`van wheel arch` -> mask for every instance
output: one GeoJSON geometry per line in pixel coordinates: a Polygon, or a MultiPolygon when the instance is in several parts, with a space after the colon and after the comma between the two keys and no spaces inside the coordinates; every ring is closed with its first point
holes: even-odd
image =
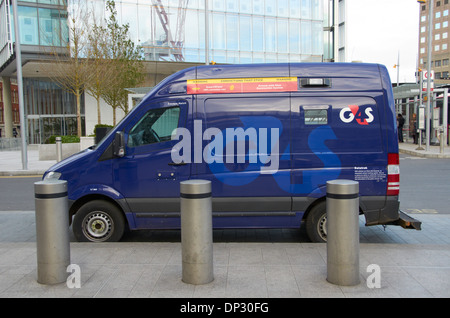
{"type": "MultiPolygon", "coordinates": [[[[119,204],[107,196],[97,195],[91,195],[78,199],[71,207],[69,213],[73,231],[78,242],[79,241],[94,241],[103,242],[101,241],[110,242],[119,241],[125,231],[129,230],[129,225],[123,209],[119,204]],[[93,237],[89,238],[84,232],[86,232],[86,227],[83,231],[82,223],[89,215],[90,211],[86,211],[86,209],[91,210],[98,210],[101,212],[96,216],[101,220],[109,220],[114,222],[114,229],[118,232],[111,235],[109,235],[105,241],[100,238],[96,239],[93,237]]],[[[91,219],[93,216],[91,212],[91,219]]]]}
{"type": "MultiPolygon", "coordinates": [[[[307,209],[302,219],[305,221],[307,235],[312,242],[326,243],[326,197],[323,197],[314,201],[307,209]],[[325,219],[322,219],[324,215],[325,219]]],[[[364,214],[361,205],[359,208],[359,215],[364,214]]]]}
{"type": "Polygon", "coordinates": [[[307,209],[303,217],[306,228],[306,231],[309,239],[313,242],[317,242],[321,243],[326,242],[326,197],[324,197],[314,201],[307,209]],[[325,220],[323,220],[323,212],[325,212],[325,220]]]}

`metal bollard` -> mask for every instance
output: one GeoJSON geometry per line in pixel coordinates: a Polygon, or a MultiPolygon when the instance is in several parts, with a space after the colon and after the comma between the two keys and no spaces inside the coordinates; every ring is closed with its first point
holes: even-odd
{"type": "Polygon", "coordinates": [[[189,180],[180,182],[181,228],[182,258],[182,281],[186,283],[198,285],[202,284],[206,284],[213,281],[213,250],[212,227],[212,211],[211,182],[204,180],[189,180]]]}
{"type": "Polygon", "coordinates": [[[66,281],[68,276],[67,268],[70,264],[70,250],[69,227],[67,187],[67,181],[61,180],[56,180],[52,181],[41,181],[34,183],[35,194],[36,224],[37,260],[37,282],[43,284],[58,284],[66,281]]]}
{"type": "Polygon", "coordinates": [[[345,286],[353,286],[360,283],[359,270],[359,183],[351,180],[333,180],[327,182],[327,197],[326,201],[327,219],[327,281],[333,284],[345,286]]]}
{"type": "Polygon", "coordinates": [[[60,137],[56,137],[56,152],[57,162],[63,161],[62,160],[62,138],[60,137]]]}

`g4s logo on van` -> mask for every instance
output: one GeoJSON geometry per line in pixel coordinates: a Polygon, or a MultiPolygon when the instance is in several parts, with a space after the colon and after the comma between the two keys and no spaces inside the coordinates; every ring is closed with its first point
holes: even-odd
{"type": "Polygon", "coordinates": [[[373,110],[372,107],[368,107],[364,108],[357,105],[350,105],[347,107],[343,108],[340,112],[340,119],[345,123],[352,123],[355,119],[357,123],[361,125],[367,125],[372,122],[373,122],[374,118],[373,113],[372,115],[373,110]]]}

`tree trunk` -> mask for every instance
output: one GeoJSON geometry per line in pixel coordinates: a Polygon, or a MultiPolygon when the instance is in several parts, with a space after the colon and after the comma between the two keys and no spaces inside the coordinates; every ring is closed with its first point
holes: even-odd
{"type": "Polygon", "coordinates": [[[98,120],[98,124],[101,124],[101,118],[100,103],[100,97],[97,97],[97,112],[98,120]]]}
{"type": "Polygon", "coordinates": [[[77,133],[78,137],[81,137],[82,133],[81,124],[81,101],[80,103],[81,98],[81,94],[79,92],[76,94],[77,112],[77,133]]]}

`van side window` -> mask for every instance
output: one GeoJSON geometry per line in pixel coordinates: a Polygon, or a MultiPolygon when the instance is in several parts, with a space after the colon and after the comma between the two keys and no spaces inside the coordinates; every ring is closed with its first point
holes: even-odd
{"type": "Polygon", "coordinates": [[[304,113],[304,117],[305,125],[324,125],[328,124],[328,112],[329,106],[303,106],[304,113]]]}
{"type": "Polygon", "coordinates": [[[128,145],[129,148],[166,141],[170,141],[172,133],[178,126],[180,111],[180,107],[175,107],[171,108],[163,108],[153,109],[147,112],[142,118],[129,132],[128,145]]]}

